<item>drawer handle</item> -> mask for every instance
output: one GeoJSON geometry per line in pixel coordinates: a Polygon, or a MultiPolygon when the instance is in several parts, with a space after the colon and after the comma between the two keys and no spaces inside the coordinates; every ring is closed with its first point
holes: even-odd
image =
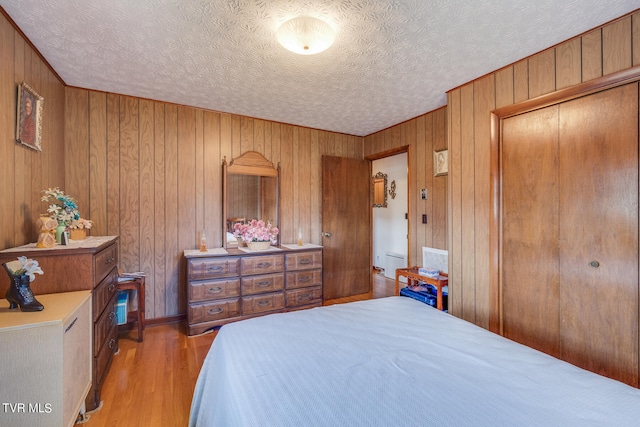
{"type": "Polygon", "coordinates": [[[75,324],[78,319],[77,316],[67,327],[64,332],[66,334],[75,324]]]}
{"type": "Polygon", "coordinates": [[[262,281],[257,283],[257,286],[262,288],[263,287],[269,287],[271,285],[271,281],[269,280],[265,281],[262,281]]]}
{"type": "Polygon", "coordinates": [[[271,305],[271,301],[269,300],[260,300],[262,301],[258,301],[258,306],[263,307],[271,305]]]}
{"type": "Polygon", "coordinates": [[[304,258],[300,260],[300,264],[305,265],[311,264],[311,259],[308,258],[304,258]]]}
{"type": "Polygon", "coordinates": [[[113,349],[116,342],[114,339],[110,339],[108,345],[109,349],[113,349]]]}
{"type": "Polygon", "coordinates": [[[114,312],[110,312],[109,315],[109,319],[112,324],[113,324],[115,319],[117,318],[117,314],[114,312]]]}
{"type": "Polygon", "coordinates": [[[208,288],[207,293],[212,294],[217,294],[222,292],[222,287],[211,287],[213,288],[208,288]]]}
{"type": "Polygon", "coordinates": [[[221,266],[211,266],[207,268],[207,272],[219,272],[223,271],[223,267],[221,266]]]}
{"type": "Polygon", "coordinates": [[[106,260],[107,264],[108,265],[112,264],[115,260],[115,258],[114,257],[110,257],[106,260]]]}
{"type": "Polygon", "coordinates": [[[305,276],[300,276],[298,280],[301,283],[307,283],[311,281],[312,280],[312,276],[307,275],[305,276]]]}
{"type": "Polygon", "coordinates": [[[116,287],[115,283],[110,283],[108,287],[108,291],[109,293],[113,293],[116,287]]]}
{"type": "Polygon", "coordinates": [[[312,297],[312,295],[308,293],[304,294],[301,294],[299,297],[300,300],[310,300],[312,297]]]}
{"type": "Polygon", "coordinates": [[[261,262],[257,264],[257,268],[269,268],[271,265],[271,263],[269,262],[261,262]]]}
{"type": "Polygon", "coordinates": [[[213,315],[222,313],[224,311],[223,308],[218,307],[218,308],[213,309],[215,308],[208,309],[207,313],[210,315],[213,315]]]}

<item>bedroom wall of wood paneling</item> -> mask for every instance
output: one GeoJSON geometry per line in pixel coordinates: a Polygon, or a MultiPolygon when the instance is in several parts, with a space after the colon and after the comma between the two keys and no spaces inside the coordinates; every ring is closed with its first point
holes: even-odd
{"type": "Polygon", "coordinates": [[[64,85],[21,34],[5,16],[0,13],[0,162],[0,190],[2,195],[0,213],[0,249],[16,246],[37,240],[38,232],[35,225],[40,213],[46,213],[46,203],[40,202],[41,190],[50,187],[64,187],[65,182],[64,131],[64,85]],[[16,120],[17,86],[24,81],[43,97],[42,151],[36,151],[17,143],[15,138],[16,120]]]}
{"type": "Polygon", "coordinates": [[[489,328],[490,286],[489,234],[491,209],[489,152],[490,146],[490,112],[495,109],[523,101],[640,64],[640,13],[636,12],[562,43],[448,92],[448,107],[447,112],[449,143],[449,186],[449,240],[450,265],[449,278],[451,313],[484,327],[489,328]]]}
{"type": "Polygon", "coordinates": [[[448,208],[447,197],[448,175],[434,177],[433,158],[433,151],[447,149],[447,107],[441,108],[368,136],[364,137],[364,156],[373,156],[404,147],[408,147],[409,176],[409,198],[409,254],[408,261],[409,265],[422,265],[422,247],[426,246],[447,250],[447,223],[448,208]],[[424,187],[428,193],[427,200],[420,200],[419,193],[424,187]],[[422,214],[427,214],[427,224],[422,224],[422,214]]]}
{"type": "Polygon", "coordinates": [[[229,161],[247,150],[257,150],[276,165],[281,164],[281,213],[282,243],[296,241],[298,226],[302,227],[304,241],[321,244],[321,158],[323,154],[362,158],[362,138],[257,119],[137,98],[68,87],[66,91],[66,190],[78,200],[80,209],[96,222],[91,235],[120,235],[120,267],[126,271],[142,271],[146,273],[146,312],[148,319],[170,317],[184,312],[185,302],[181,255],[183,250],[197,247],[199,230],[206,229],[209,247],[220,246],[222,237],[221,198],[222,159],[229,161]]]}

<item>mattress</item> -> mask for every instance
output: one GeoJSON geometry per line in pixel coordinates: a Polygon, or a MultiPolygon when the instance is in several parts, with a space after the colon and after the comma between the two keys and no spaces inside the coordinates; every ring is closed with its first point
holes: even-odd
{"type": "Polygon", "coordinates": [[[640,390],[582,369],[502,337],[410,298],[390,297],[287,313],[275,314],[225,325],[219,331],[205,360],[194,391],[190,417],[190,426],[530,426],[637,426],[640,419],[640,390]]]}

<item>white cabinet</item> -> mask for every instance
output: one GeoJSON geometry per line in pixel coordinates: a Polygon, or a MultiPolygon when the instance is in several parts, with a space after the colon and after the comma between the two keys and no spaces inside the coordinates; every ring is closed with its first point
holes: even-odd
{"type": "Polygon", "coordinates": [[[0,300],[0,409],[0,425],[15,426],[70,426],[74,424],[91,385],[92,356],[91,351],[92,339],[91,292],[87,290],[43,295],[37,295],[37,299],[46,307],[40,312],[24,312],[9,309],[6,300],[0,300]]]}

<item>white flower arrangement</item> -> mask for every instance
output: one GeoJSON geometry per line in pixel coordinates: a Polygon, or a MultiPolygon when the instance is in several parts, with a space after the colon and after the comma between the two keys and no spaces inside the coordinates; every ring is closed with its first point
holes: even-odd
{"type": "Polygon", "coordinates": [[[30,282],[35,281],[35,274],[43,275],[44,273],[39,265],[38,261],[33,259],[29,259],[25,256],[19,256],[16,261],[7,262],[5,265],[7,269],[12,275],[19,276],[24,275],[28,275],[30,282]]]}

